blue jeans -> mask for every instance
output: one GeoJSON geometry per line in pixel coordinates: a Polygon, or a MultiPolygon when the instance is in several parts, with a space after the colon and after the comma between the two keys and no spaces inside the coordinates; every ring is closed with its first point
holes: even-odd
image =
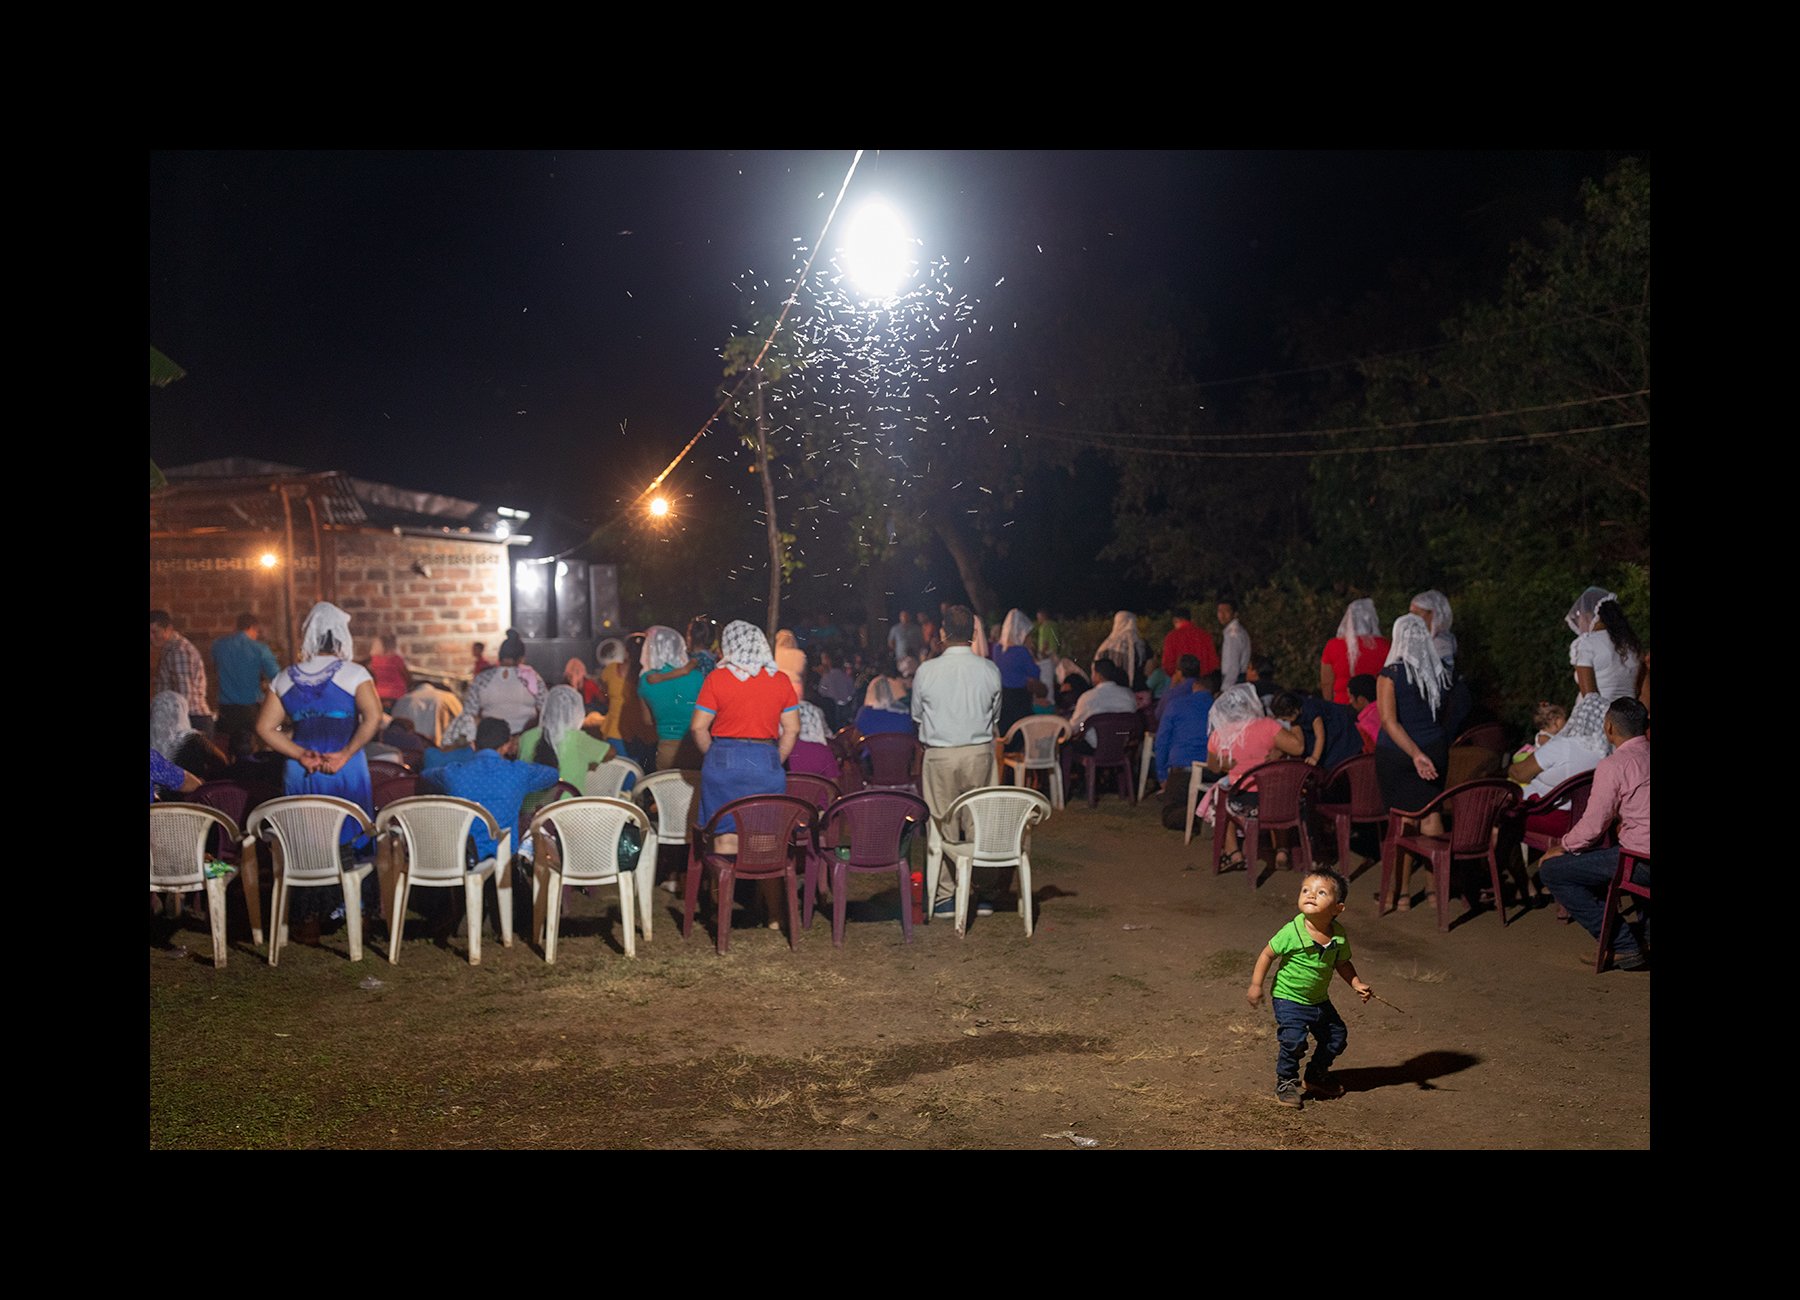
{"type": "Polygon", "coordinates": [[[1308,1068],[1308,1074],[1317,1074],[1326,1070],[1345,1049],[1348,1035],[1347,1026],[1329,999],[1314,1006],[1272,996],[1279,1042],[1277,1081],[1298,1079],[1309,1033],[1318,1041],[1308,1068]]]}
{"type": "MultiPolygon", "coordinates": [[[[1541,864],[1539,879],[1575,921],[1597,939],[1604,916],[1604,898],[1618,865],[1620,849],[1612,847],[1555,857],[1541,864]]],[[[1615,918],[1612,946],[1615,955],[1636,954],[1639,950],[1637,938],[1621,919],[1615,918]]],[[[1633,872],[1633,882],[1647,886],[1651,883],[1648,864],[1640,864],[1633,872]]]]}

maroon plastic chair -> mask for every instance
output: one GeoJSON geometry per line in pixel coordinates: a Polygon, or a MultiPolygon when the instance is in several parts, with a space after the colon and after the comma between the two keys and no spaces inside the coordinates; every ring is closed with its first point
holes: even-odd
{"type": "Polygon", "coordinates": [[[840,770],[839,786],[841,791],[846,794],[865,788],[866,782],[861,763],[862,738],[854,724],[847,724],[829,737],[829,744],[838,761],[840,770]]]}
{"type": "Polygon", "coordinates": [[[827,778],[815,774],[788,772],[786,776],[787,793],[811,801],[821,813],[838,799],[841,793],[837,784],[827,778]]]}
{"type": "Polygon", "coordinates": [[[1486,749],[1503,757],[1507,754],[1505,727],[1501,724],[1496,722],[1481,724],[1467,729],[1454,740],[1454,745],[1472,745],[1486,749]]]}
{"type": "Polygon", "coordinates": [[[378,782],[384,779],[409,775],[409,771],[404,764],[386,759],[367,759],[367,764],[372,782],[378,782]]]}
{"type": "Polygon", "coordinates": [[[1296,758],[1268,761],[1232,775],[1231,789],[1237,789],[1254,777],[1257,807],[1249,817],[1240,817],[1230,812],[1227,790],[1215,798],[1213,861],[1215,875],[1222,871],[1224,837],[1220,832],[1220,819],[1229,818],[1240,827],[1244,840],[1245,866],[1250,885],[1255,890],[1259,876],[1259,841],[1262,830],[1296,829],[1296,845],[1290,866],[1310,871],[1313,861],[1309,822],[1319,774],[1315,767],[1296,758]]]}
{"type": "Polygon", "coordinates": [[[718,879],[717,952],[723,956],[729,944],[733,887],[737,879],[784,879],[786,886],[790,950],[796,946],[799,923],[799,877],[795,860],[810,853],[810,843],[799,841],[795,834],[813,825],[817,810],[809,800],[786,794],[751,796],[729,802],[714,813],[705,826],[696,830],[691,840],[684,894],[683,939],[690,937],[702,878],[710,870],[718,879]],[[739,842],[736,855],[713,853],[711,846],[719,834],[735,834],[739,842]],[[735,819],[735,831],[721,831],[720,824],[727,819],[735,819]]]}
{"type": "Polygon", "coordinates": [[[1591,796],[1594,772],[1591,768],[1560,783],[1545,795],[1524,799],[1512,813],[1523,865],[1529,868],[1529,855],[1534,850],[1541,854],[1557,844],[1562,836],[1581,818],[1591,796]],[[1542,816],[1559,810],[1562,814],[1553,820],[1542,816]]]}
{"type": "Polygon", "coordinates": [[[1359,824],[1387,825],[1388,809],[1381,793],[1374,754],[1358,754],[1338,764],[1322,778],[1319,785],[1320,801],[1315,807],[1317,814],[1335,825],[1338,869],[1347,874],[1351,851],[1350,846],[1353,827],[1359,824]],[[1329,799],[1341,788],[1346,796],[1341,800],[1329,799]]]}
{"type": "Polygon", "coordinates": [[[873,789],[903,790],[915,794],[920,793],[918,776],[919,762],[919,746],[915,737],[908,733],[878,733],[864,738],[863,745],[871,760],[871,776],[866,785],[873,789]]]}
{"type": "Polygon", "coordinates": [[[1072,767],[1075,761],[1082,763],[1088,803],[1091,809],[1098,804],[1097,773],[1103,770],[1115,770],[1121,794],[1134,806],[1137,802],[1134,774],[1137,763],[1137,749],[1143,742],[1145,731],[1142,715],[1134,711],[1093,715],[1088,719],[1081,735],[1091,729],[1095,734],[1095,748],[1092,754],[1073,755],[1066,745],[1063,752],[1066,763],[1072,767]]]}
{"type": "Polygon", "coordinates": [[[842,947],[845,929],[847,900],[846,877],[848,872],[873,873],[897,872],[903,941],[910,944],[912,935],[911,864],[903,850],[907,828],[925,826],[929,811],[921,798],[901,791],[868,790],[841,797],[825,811],[806,869],[803,924],[811,929],[819,878],[828,871],[833,911],[833,945],[842,947]]]}
{"type": "MultiPolygon", "coordinates": [[[[583,791],[568,782],[560,780],[542,790],[529,793],[522,800],[519,822],[521,827],[528,826],[538,810],[550,803],[566,798],[583,798],[583,791]]],[[[515,853],[519,847],[515,843],[514,847],[515,853]]]]}
{"type": "Polygon", "coordinates": [[[1620,849],[1618,864],[1606,894],[1595,965],[1595,974],[1602,973],[1612,956],[1612,936],[1619,913],[1620,894],[1629,894],[1648,904],[1652,895],[1649,884],[1638,884],[1632,877],[1637,866],[1649,867],[1651,860],[1620,849]]]}
{"type": "Polygon", "coordinates": [[[400,776],[385,776],[374,779],[372,785],[372,806],[378,811],[398,799],[413,797],[418,794],[419,777],[408,774],[400,776]]]}
{"type": "MultiPolygon", "coordinates": [[[[232,779],[222,779],[203,783],[182,800],[203,805],[224,814],[238,827],[244,826],[249,813],[260,800],[250,786],[232,779]]],[[[222,860],[235,865],[238,861],[240,845],[237,839],[222,833],[222,828],[216,827],[208,850],[222,860]]]]}
{"type": "MultiPolygon", "coordinates": [[[[1501,875],[1498,829],[1500,820],[1521,800],[1520,788],[1508,779],[1492,778],[1468,782],[1442,792],[1418,811],[1391,810],[1384,846],[1380,912],[1384,914],[1394,908],[1400,853],[1410,853],[1430,861],[1440,930],[1449,929],[1448,905],[1451,871],[1454,861],[1478,858],[1488,863],[1495,904],[1504,925],[1508,924],[1501,875]],[[1451,819],[1450,835],[1440,836],[1401,832],[1403,820],[1423,818],[1436,810],[1451,819]]],[[[1528,899],[1528,882],[1522,882],[1521,900],[1528,899]]]]}

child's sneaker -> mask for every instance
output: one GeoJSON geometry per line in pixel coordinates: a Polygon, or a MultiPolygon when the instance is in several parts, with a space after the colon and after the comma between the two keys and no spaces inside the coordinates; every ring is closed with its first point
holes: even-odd
{"type": "Polygon", "coordinates": [[[1308,1071],[1304,1080],[1304,1090],[1323,1098],[1341,1098],[1347,1090],[1329,1070],[1308,1071]]]}
{"type": "Polygon", "coordinates": [[[1279,1105],[1295,1109],[1302,1109],[1301,1081],[1297,1078],[1277,1080],[1274,1096],[1279,1105]]]}

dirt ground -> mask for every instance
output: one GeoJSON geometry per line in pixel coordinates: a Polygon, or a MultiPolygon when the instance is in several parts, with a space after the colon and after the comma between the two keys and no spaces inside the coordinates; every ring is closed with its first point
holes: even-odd
{"type": "Polygon", "coordinates": [[[235,885],[229,966],[215,971],[203,922],[150,922],[148,1139],[151,1148],[1148,1149],[1649,1148],[1649,973],[1591,973],[1593,941],[1543,908],[1502,923],[1487,909],[1440,933],[1426,897],[1408,913],[1376,917],[1377,864],[1358,862],[1345,921],[1360,974],[1400,1010],[1334,993],[1351,1035],[1337,1070],[1348,1094],[1291,1112],[1272,1101],[1275,1039],[1269,1004],[1252,1011],[1243,995],[1258,951],[1296,911],[1298,876],[1263,863],[1254,891],[1241,870],[1213,875],[1210,837],[1187,845],[1160,825],[1154,801],[1133,808],[1108,795],[1096,811],[1074,801],[1034,832],[1035,937],[1005,903],[959,938],[947,921],[921,927],[902,945],[896,885],[880,877],[853,877],[846,944],[834,949],[826,910],[791,952],[784,934],[742,927],[721,959],[703,923],[683,942],[677,896],[657,890],[654,939],[625,959],[613,891],[574,897],[552,967],[523,935],[507,950],[487,933],[481,967],[468,967],[463,933],[437,946],[414,916],[398,967],[378,940],[353,964],[341,929],[317,947],[291,946],[275,970],[251,944],[235,885]]]}

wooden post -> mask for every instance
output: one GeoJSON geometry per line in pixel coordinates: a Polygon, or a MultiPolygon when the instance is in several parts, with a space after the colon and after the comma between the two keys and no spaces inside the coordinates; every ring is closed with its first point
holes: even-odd
{"type": "Polygon", "coordinates": [[[782,573],[780,536],[776,518],[775,496],[770,475],[765,420],[763,373],[759,365],[757,373],[757,399],[756,422],[758,450],[758,472],[762,479],[771,570],[769,584],[767,636],[772,646],[779,628],[782,573]]]}

